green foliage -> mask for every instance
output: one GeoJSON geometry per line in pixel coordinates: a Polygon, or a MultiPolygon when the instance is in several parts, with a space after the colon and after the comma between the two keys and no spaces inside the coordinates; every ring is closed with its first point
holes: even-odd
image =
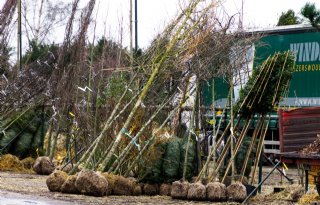
{"type": "Polygon", "coordinates": [[[0,75],[4,74],[8,74],[7,73],[10,67],[10,63],[9,62],[11,54],[12,56],[12,51],[13,49],[4,43],[0,43],[0,75]]]}
{"type": "Polygon", "coordinates": [[[169,142],[166,148],[166,151],[163,158],[163,167],[164,175],[166,179],[171,180],[178,179],[179,177],[179,169],[180,163],[179,159],[181,158],[181,139],[177,137],[173,137],[172,141],[169,142]]]}
{"type": "Polygon", "coordinates": [[[51,52],[57,49],[57,45],[53,44],[47,45],[49,44],[38,43],[37,41],[33,40],[30,42],[29,43],[29,47],[25,54],[22,58],[22,63],[25,64],[26,64],[37,61],[40,58],[44,56],[49,52],[51,52]]]}
{"type": "Polygon", "coordinates": [[[21,113],[17,113],[9,117],[9,119],[3,120],[0,121],[0,130],[4,130],[0,135],[0,150],[4,153],[10,153],[20,157],[24,158],[31,155],[36,156],[38,149],[41,153],[43,146],[44,136],[46,132],[48,124],[49,117],[45,113],[43,114],[40,109],[35,108],[35,110],[30,110],[19,117],[21,113]],[[8,128],[8,126],[12,121],[12,123],[8,128]]]}
{"type": "Polygon", "coordinates": [[[89,60],[94,60],[92,61],[98,60],[101,58],[108,56],[108,58],[110,58],[116,60],[118,55],[118,52],[123,49],[122,48],[121,45],[118,44],[111,40],[107,40],[105,37],[101,37],[97,42],[97,45],[89,44],[89,52],[90,52],[89,56],[89,60]]]}
{"type": "Polygon", "coordinates": [[[279,18],[277,25],[278,26],[288,25],[292,25],[299,24],[300,22],[298,17],[296,16],[294,11],[290,9],[288,11],[284,12],[282,12],[280,17],[279,18]]]}
{"type": "Polygon", "coordinates": [[[301,12],[302,16],[303,16],[309,20],[310,24],[314,27],[318,27],[320,23],[320,10],[317,9],[315,5],[315,3],[307,3],[302,7],[301,12]]]}
{"type": "MultiPolygon", "coordinates": [[[[186,174],[185,178],[188,180],[191,180],[194,175],[195,175],[197,170],[194,168],[195,162],[195,158],[196,154],[195,149],[196,144],[194,138],[192,138],[189,143],[189,147],[188,149],[186,174]]],[[[180,174],[181,179],[183,175],[184,158],[185,159],[187,144],[188,140],[188,136],[186,135],[183,139],[181,145],[181,147],[180,152],[181,150],[180,156],[181,154],[180,161],[180,170],[179,168],[180,174]]]]}
{"type": "MultiPolygon", "coordinates": [[[[187,142],[188,137],[187,134],[182,138],[176,137],[171,138],[169,142],[164,142],[157,145],[157,153],[161,153],[158,157],[146,170],[142,169],[142,172],[147,172],[147,174],[144,178],[143,181],[155,183],[172,182],[181,179],[183,174],[184,157],[186,152],[187,142]]],[[[192,138],[189,144],[187,164],[186,179],[191,181],[191,178],[197,174],[195,168],[194,169],[196,151],[195,153],[195,142],[192,138]]],[[[145,165],[147,163],[142,161],[141,166],[145,165]]]]}
{"type": "Polygon", "coordinates": [[[277,53],[270,57],[260,65],[253,69],[253,73],[243,90],[241,90],[239,95],[239,99],[235,107],[235,111],[238,111],[243,114],[244,117],[249,116],[255,113],[264,114],[272,111],[275,105],[277,105],[281,99],[282,96],[285,92],[290,81],[292,77],[294,65],[294,54],[290,51],[282,53],[277,53]],[[274,96],[276,101],[273,103],[274,96]],[[242,102],[246,99],[245,103],[242,102]],[[242,107],[239,106],[243,103],[242,107]]]}
{"type": "MultiPolygon", "coordinates": [[[[252,139],[250,136],[245,136],[237,154],[235,158],[235,160],[236,170],[238,174],[241,174],[242,167],[244,166],[244,162],[247,154],[247,152],[250,146],[252,139]]],[[[251,168],[252,168],[256,152],[257,144],[258,140],[256,140],[252,150],[250,154],[249,159],[247,164],[246,169],[244,173],[245,177],[246,175],[248,178],[251,172],[251,168]]]]}
{"type": "MultiPolygon", "coordinates": [[[[117,101],[122,95],[125,92],[129,77],[130,77],[128,73],[118,72],[120,73],[115,73],[109,78],[108,83],[106,87],[104,92],[103,92],[98,96],[98,100],[97,104],[98,106],[106,104],[108,101],[108,103],[113,102],[117,102],[117,101]]],[[[127,100],[131,98],[132,97],[132,93],[131,92],[127,92],[127,95],[126,95],[124,100],[127,100]]]]}

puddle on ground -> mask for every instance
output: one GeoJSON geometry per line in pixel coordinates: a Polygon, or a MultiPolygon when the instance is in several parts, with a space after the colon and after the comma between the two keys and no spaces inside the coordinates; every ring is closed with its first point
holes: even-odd
{"type": "Polygon", "coordinates": [[[44,202],[37,201],[26,199],[9,199],[0,197],[0,204],[3,205],[51,205],[53,204],[49,204],[44,202]]]}

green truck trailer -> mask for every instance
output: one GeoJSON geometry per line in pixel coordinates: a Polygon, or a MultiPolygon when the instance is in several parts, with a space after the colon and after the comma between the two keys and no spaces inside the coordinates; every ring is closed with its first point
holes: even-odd
{"type": "MultiPolygon", "coordinates": [[[[293,26],[284,26],[268,29],[247,32],[247,35],[261,35],[261,38],[253,44],[252,49],[249,50],[249,55],[253,55],[249,67],[253,68],[257,65],[262,63],[265,59],[276,52],[290,50],[294,52],[296,56],[296,60],[293,77],[291,81],[287,96],[283,100],[280,105],[281,108],[290,109],[302,107],[311,107],[320,106],[320,32],[314,28],[304,25],[295,25],[293,26]]],[[[271,122],[268,129],[265,141],[265,153],[270,154],[275,154],[279,153],[279,147],[280,143],[279,138],[279,131],[277,110],[274,111],[271,116],[271,122]]],[[[217,109],[221,109],[225,106],[228,93],[228,85],[225,79],[222,77],[214,80],[215,94],[215,105],[217,109]]],[[[212,86],[210,81],[203,84],[202,93],[202,106],[212,106],[212,86]]],[[[227,116],[221,116],[217,111],[217,118],[225,117],[227,122],[227,116]]],[[[251,127],[252,130],[255,125],[254,121],[251,127]]],[[[234,90],[235,96],[237,96],[237,90],[234,90]]]]}

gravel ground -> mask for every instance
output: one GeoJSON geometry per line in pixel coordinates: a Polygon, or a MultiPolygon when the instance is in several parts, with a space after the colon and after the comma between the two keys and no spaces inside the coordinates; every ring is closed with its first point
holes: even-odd
{"type": "MultiPolygon", "coordinates": [[[[199,202],[179,200],[174,200],[170,197],[156,196],[151,197],[147,196],[141,196],[137,197],[131,196],[118,196],[94,197],[79,195],[66,194],[50,192],[47,188],[45,181],[46,181],[47,176],[43,176],[32,174],[23,174],[4,172],[0,172],[0,205],[53,205],[57,204],[62,205],[73,205],[77,204],[84,205],[95,205],[118,204],[193,204],[213,204],[209,202],[199,202]]],[[[273,186],[288,186],[289,184],[284,178],[282,185],[280,182],[281,176],[276,172],[266,181],[266,185],[262,189],[262,194],[251,200],[249,204],[295,204],[289,200],[284,200],[274,199],[266,196],[273,192],[273,186]]],[[[298,178],[296,169],[289,169],[288,176],[295,179],[296,183],[298,178]]],[[[264,176],[272,169],[267,167],[268,168],[264,168],[264,176]]],[[[238,204],[236,203],[213,203],[218,205],[221,204],[225,205],[234,204],[238,204]]]]}

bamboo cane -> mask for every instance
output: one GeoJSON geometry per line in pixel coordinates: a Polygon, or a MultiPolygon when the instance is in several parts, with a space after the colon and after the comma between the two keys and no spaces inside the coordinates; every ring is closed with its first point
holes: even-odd
{"type": "Polygon", "coordinates": [[[144,153],[149,147],[154,140],[157,133],[163,128],[173,115],[174,113],[177,109],[177,106],[167,117],[158,129],[153,133],[151,138],[148,140],[146,144],[139,153],[137,157],[135,159],[130,165],[126,171],[124,175],[126,177],[128,176],[130,172],[138,162],[144,153]]]}
{"type": "MultiPolygon", "coordinates": [[[[246,120],[246,124],[239,138],[234,150],[231,154],[231,157],[228,164],[224,175],[221,181],[224,182],[225,179],[229,171],[230,167],[231,166],[235,166],[234,164],[234,160],[237,154],[243,140],[247,132],[251,122],[251,118],[250,118],[246,120]]],[[[231,138],[234,138],[232,137],[234,136],[230,135],[231,138]]],[[[231,178],[235,176],[234,175],[232,176],[231,174],[231,178]]],[[[234,178],[231,180],[234,181],[234,178]]],[[[235,171],[236,170],[232,171],[235,172],[235,171]]]]}
{"type": "Polygon", "coordinates": [[[259,162],[263,147],[264,140],[266,133],[268,129],[269,124],[271,115],[269,115],[269,118],[267,123],[265,127],[263,124],[264,131],[260,137],[257,151],[255,159],[254,168],[253,173],[252,171],[252,175],[251,184],[253,184],[255,180],[255,173],[259,162]]]}
{"type": "Polygon", "coordinates": [[[129,87],[133,82],[137,74],[135,74],[126,89],[122,96],[120,98],[117,104],[113,110],[107,121],[107,123],[105,124],[103,129],[99,135],[90,146],[80,159],[74,166],[70,171],[69,174],[74,174],[81,163],[85,160],[86,160],[86,163],[84,164],[88,165],[88,164],[94,155],[98,147],[98,145],[103,138],[104,135],[111,125],[110,124],[113,120],[114,115],[115,115],[119,108],[122,100],[125,96],[129,88],[129,87]]]}
{"type": "Polygon", "coordinates": [[[244,175],[247,165],[248,161],[249,161],[250,155],[254,146],[255,141],[257,137],[260,132],[262,124],[264,124],[261,122],[265,121],[265,118],[263,118],[262,120],[261,115],[258,120],[257,125],[254,130],[251,142],[245,158],[244,163],[242,167],[240,177],[241,175],[240,182],[242,182],[243,181],[244,175]]]}
{"type": "MultiPolygon", "coordinates": [[[[129,126],[136,112],[140,106],[151,86],[161,68],[161,67],[167,58],[169,54],[173,49],[176,43],[178,42],[179,38],[183,37],[184,33],[183,34],[183,29],[185,29],[185,25],[186,25],[189,18],[193,11],[196,7],[200,0],[198,0],[195,2],[187,9],[185,18],[179,27],[172,40],[166,49],[166,51],[164,55],[160,57],[159,55],[160,60],[157,64],[153,64],[153,69],[152,73],[144,87],[137,101],[127,119],[122,128],[123,129],[127,129],[129,126]]],[[[99,167],[98,171],[103,171],[106,167],[110,161],[115,152],[122,137],[123,133],[119,132],[110,151],[107,155],[105,159],[101,164],[100,169],[99,167]]]]}
{"type": "Polygon", "coordinates": [[[143,133],[146,128],[150,125],[153,120],[158,114],[172,99],[172,97],[176,94],[174,94],[162,104],[154,113],[149,119],[142,127],[138,132],[135,137],[134,136],[126,147],[121,153],[117,159],[116,157],[116,159],[111,166],[108,171],[109,172],[115,171],[116,172],[120,167],[120,166],[125,158],[130,154],[130,151],[133,147],[135,142],[139,140],[140,137],[143,133]]]}

